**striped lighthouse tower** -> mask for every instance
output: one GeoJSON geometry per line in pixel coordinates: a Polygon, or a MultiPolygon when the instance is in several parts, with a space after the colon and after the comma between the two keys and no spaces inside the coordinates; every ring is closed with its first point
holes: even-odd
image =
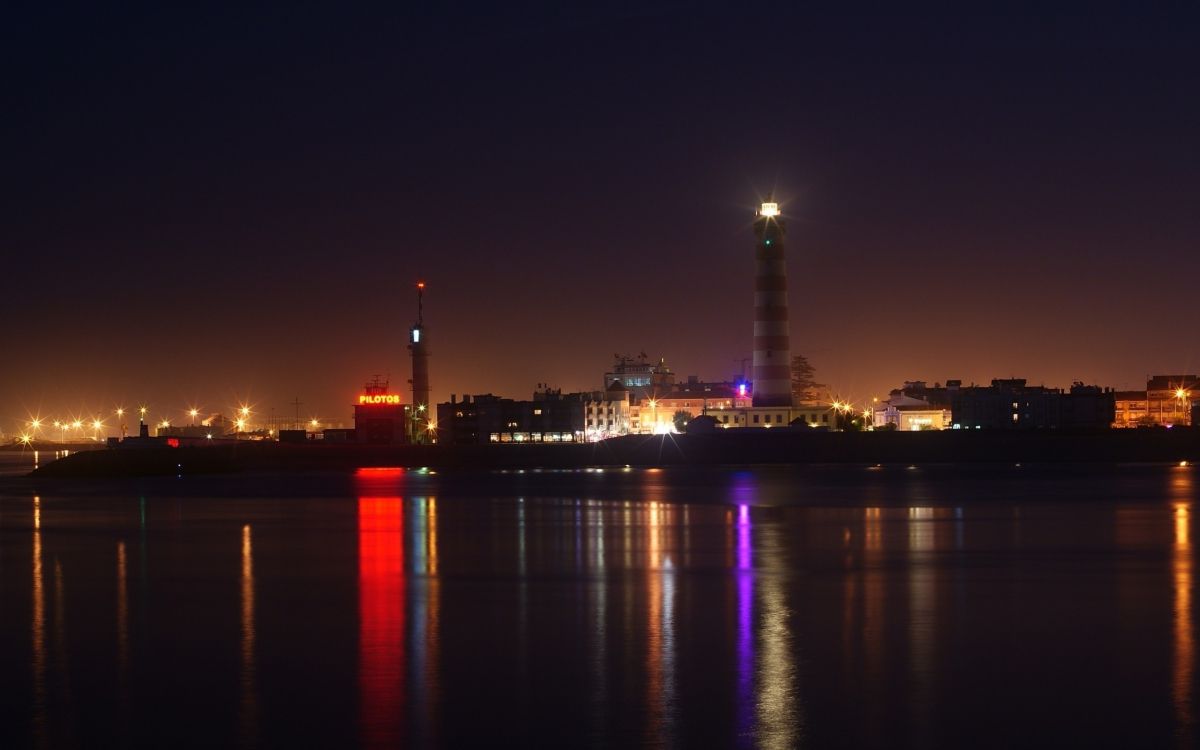
{"type": "Polygon", "coordinates": [[[754,339],[752,376],[753,406],[790,407],[792,403],[786,271],[784,252],[785,225],[781,219],[778,205],[768,194],[767,201],[762,204],[753,227],[757,240],[756,253],[754,339]]]}

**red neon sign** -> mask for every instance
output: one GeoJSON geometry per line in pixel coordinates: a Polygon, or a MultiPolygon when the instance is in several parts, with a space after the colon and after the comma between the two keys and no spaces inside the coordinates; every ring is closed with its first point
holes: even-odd
{"type": "Polygon", "coordinates": [[[358,404],[362,405],[369,404],[395,404],[397,405],[401,403],[399,395],[379,394],[363,394],[359,396],[358,404]]]}

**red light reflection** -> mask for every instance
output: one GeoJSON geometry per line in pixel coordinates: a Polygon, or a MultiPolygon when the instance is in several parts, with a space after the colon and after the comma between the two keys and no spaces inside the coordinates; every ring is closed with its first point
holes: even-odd
{"type": "MultiPolygon", "coordinates": [[[[360,679],[363,737],[367,746],[394,746],[400,743],[403,728],[405,653],[405,580],[403,566],[403,500],[398,496],[362,496],[359,500],[360,679]]],[[[403,470],[364,473],[361,469],[357,476],[360,492],[370,486],[387,483],[394,489],[403,470]]]]}

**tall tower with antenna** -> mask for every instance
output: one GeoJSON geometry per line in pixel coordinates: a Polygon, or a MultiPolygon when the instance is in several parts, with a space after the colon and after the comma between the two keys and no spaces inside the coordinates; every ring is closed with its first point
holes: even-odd
{"type": "Polygon", "coordinates": [[[756,238],[755,310],[753,332],[752,394],[754,406],[790,407],[792,403],[786,269],[784,250],[785,225],[781,218],[778,204],[768,194],[766,202],[762,203],[753,227],[756,238]]]}
{"type": "Polygon", "coordinates": [[[410,417],[412,430],[411,438],[413,442],[429,442],[432,431],[428,429],[434,416],[430,403],[430,389],[428,365],[429,350],[427,333],[423,321],[423,295],[425,288],[425,281],[418,281],[416,285],[418,309],[417,320],[410,330],[408,347],[410,351],[412,363],[412,400],[410,417]]]}

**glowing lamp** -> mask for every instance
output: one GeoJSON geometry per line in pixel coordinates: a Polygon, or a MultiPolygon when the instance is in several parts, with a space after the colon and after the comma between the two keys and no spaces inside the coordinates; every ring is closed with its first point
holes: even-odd
{"type": "Polygon", "coordinates": [[[742,397],[746,396],[747,392],[747,387],[745,383],[738,384],[738,395],[742,397]]]}
{"type": "Polygon", "coordinates": [[[780,212],[777,202],[764,202],[761,206],[759,213],[760,216],[771,218],[778,216],[780,212]]]}

